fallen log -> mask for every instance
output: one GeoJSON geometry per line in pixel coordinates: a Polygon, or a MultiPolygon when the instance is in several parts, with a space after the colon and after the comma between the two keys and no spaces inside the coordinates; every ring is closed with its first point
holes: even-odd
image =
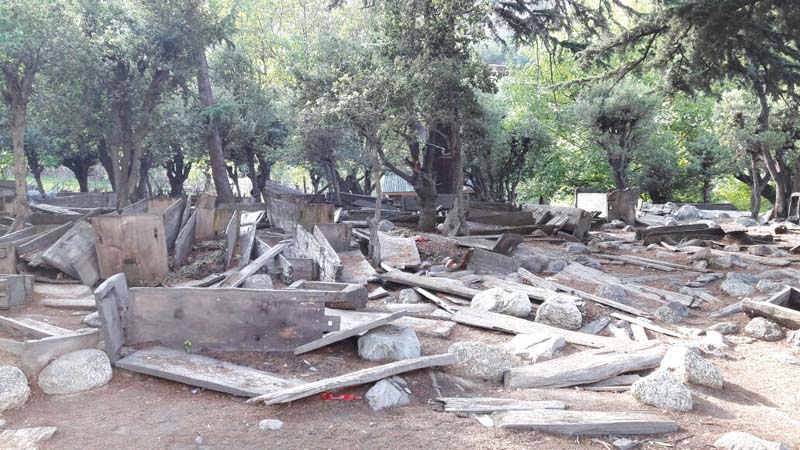
{"type": "Polygon", "coordinates": [[[504,376],[505,388],[556,388],[573,386],[598,382],[628,372],[634,372],[653,368],[659,365],[667,350],[667,346],[657,341],[647,341],[645,342],[636,342],[625,345],[619,345],[614,348],[605,348],[586,351],[529,366],[525,366],[509,369],[504,376]]]}
{"type": "Polygon", "coordinates": [[[567,343],[596,348],[617,346],[625,342],[612,338],[571,331],[519,318],[503,314],[469,308],[464,308],[454,314],[452,320],[457,323],[513,334],[542,334],[550,336],[563,336],[567,343]]]}
{"type": "Polygon", "coordinates": [[[497,412],[510,411],[520,411],[544,409],[566,409],[566,404],[561,401],[530,401],[504,398],[482,397],[469,398],[451,397],[442,397],[434,399],[434,408],[438,411],[454,413],[460,416],[464,416],[472,414],[489,414],[497,412]]]}
{"type": "Polygon", "coordinates": [[[509,411],[492,414],[492,418],[497,428],[525,431],[536,431],[573,436],[586,435],[626,435],[671,433],[677,431],[679,427],[677,423],[664,417],[655,414],[643,412],[570,411],[569,411],[541,409],[525,411],[509,411]]]}
{"type": "Polygon", "coordinates": [[[418,287],[429,290],[451,294],[467,298],[471,298],[480,292],[480,290],[464,286],[462,282],[438,278],[416,275],[396,270],[392,270],[384,274],[380,274],[380,278],[386,281],[414,287],[418,287]]]}
{"type": "Polygon", "coordinates": [[[357,371],[346,374],[272,392],[250,399],[247,403],[262,401],[268,405],[290,402],[332,390],[374,382],[392,376],[429,367],[444,366],[455,363],[455,357],[451,354],[441,354],[439,355],[427,356],[399,361],[357,371]]]}
{"type": "Polygon", "coordinates": [[[795,330],[800,329],[800,311],[775,304],[768,301],[763,302],[755,301],[751,299],[746,299],[741,302],[741,310],[749,317],[762,317],[786,327],[795,330]]]}

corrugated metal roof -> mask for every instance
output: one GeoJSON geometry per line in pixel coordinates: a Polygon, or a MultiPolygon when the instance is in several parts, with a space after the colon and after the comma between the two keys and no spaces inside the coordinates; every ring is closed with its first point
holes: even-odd
{"type": "Polygon", "coordinates": [[[414,190],[413,186],[396,174],[392,173],[385,173],[381,180],[382,193],[402,192],[413,192],[414,190]]]}

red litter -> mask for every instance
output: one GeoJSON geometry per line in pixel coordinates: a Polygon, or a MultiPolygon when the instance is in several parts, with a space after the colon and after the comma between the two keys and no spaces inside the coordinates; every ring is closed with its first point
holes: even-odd
{"type": "Polygon", "coordinates": [[[327,392],[324,392],[319,395],[324,400],[332,400],[345,401],[360,400],[364,398],[358,395],[350,394],[346,394],[334,395],[327,392]]]}

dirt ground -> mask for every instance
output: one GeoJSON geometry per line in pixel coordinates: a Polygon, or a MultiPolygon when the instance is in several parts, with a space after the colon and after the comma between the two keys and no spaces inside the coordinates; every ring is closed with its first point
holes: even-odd
{"type": "MultiPolygon", "coordinates": [[[[324,400],[316,396],[282,406],[246,405],[243,399],[116,369],[110,384],[88,392],[65,396],[45,396],[32,381],[33,396],[23,408],[3,413],[9,428],[56,426],[58,431],[53,439],[39,446],[43,449],[452,449],[608,449],[614,438],[608,436],[569,438],[534,432],[510,432],[484,427],[475,420],[433,410],[431,399],[439,395],[450,396],[491,396],[543,400],[563,400],[570,409],[615,411],[654,410],[636,402],[628,393],[597,393],[579,389],[531,390],[506,390],[500,385],[463,380],[445,370],[425,370],[403,376],[410,382],[412,405],[374,413],[364,400],[342,401],[324,400]],[[260,431],[258,421],[273,417],[285,422],[279,431],[260,431]]],[[[739,335],[731,338],[735,345],[730,358],[710,358],[725,374],[725,387],[719,391],[693,386],[696,404],[692,413],[663,413],[680,424],[680,431],[670,435],[636,437],[644,441],[638,449],[709,449],[716,438],[727,431],[745,431],[800,449],[800,393],[795,384],[800,377],[800,356],[785,342],[757,342],[739,335]]],[[[206,354],[282,375],[311,380],[332,376],[374,365],[357,359],[355,340],[336,344],[296,358],[285,354],[206,354]]],[[[443,353],[455,341],[478,340],[501,344],[512,336],[458,325],[448,340],[421,337],[423,354],[443,353]]],[[[12,315],[27,315],[72,329],[80,328],[83,314],[41,307],[37,302],[51,294],[39,291],[32,307],[12,315]]],[[[715,322],[707,317],[709,312],[737,300],[720,293],[718,280],[709,291],[724,302],[696,309],[683,325],[701,329],[715,322]]],[[[606,265],[602,270],[622,276],[657,274],[651,270],[628,266],[606,265]]],[[[748,319],[740,314],[721,320],[737,322],[743,328],[748,319]]],[[[17,364],[13,357],[0,352],[0,364],[17,364]]],[[[590,304],[589,317],[608,311],[590,304]]],[[[345,391],[363,396],[369,385],[345,391]]],[[[440,248],[430,253],[443,258],[449,253],[440,248]]],[[[668,286],[662,280],[645,284],[660,287],[668,286]]],[[[685,258],[675,254],[674,262],[686,262],[685,258]]],[[[639,255],[656,258],[654,250],[639,255]]],[[[651,338],[665,340],[664,336],[650,334],[651,338]]],[[[559,246],[535,244],[555,249],[559,246]]],[[[77,287],[73,295],[80,297],[77,287]]]]}

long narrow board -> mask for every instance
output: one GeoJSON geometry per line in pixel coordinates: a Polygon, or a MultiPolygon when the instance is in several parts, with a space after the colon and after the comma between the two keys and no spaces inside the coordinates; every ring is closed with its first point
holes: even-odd
{"type": "Polygon", "coordinates": [[[671,433],[677,431],[679,427],[677,423],[662,416],[645,412],[571,411],[549,409],[497,412],[491,416],[497,428],[525,431],[536,431],[573,436],[588,435],[627,435],[671,433]]]}
{"type": "Polygon", "coordinates": [[[626,343],[617,339],[571,331],[507,315],[469,308],[465,308],[456,312],[452,318],[454,322],[472,326],[514,334],[545,334],[551,336],[563,336],[567,343],[597,348],[604,347],[614,347],[626,343]]]}
{"type": "Polygon", "coordinates": [[[252,397],[299,385],[300,381],[281,378],[269,373],[250,368],[229,363],[215,359],[162,347],[155,347],[139,351],[117,361],[115,365],[120,368],[193,386],[243,397],[252,397]]]}
{"type": "Polygon", "coordinates": [[[469,398],[449,397],[435,398],[434,408],[440,411],[454,413],[458,415],[483,414],[489,414],[497,412],[510,411],[520,411],[542,409],[566,409],[566,404],[561,401],[550,400],[540,401],[530,401],[504,398],[482,397],[469,398]]]}
{"type": "MultiPolygon", "coordinates": [[[[417,334],[433,337],[445,339],[449,337],[456,325],[453,321],[434,320],[414,317],[402,317],[395,320],[394,324],[401,326],[412,328],[417,334]]],[[[362,325],[380,318],[383,314],[374,312],[342,310],[330,308],[326,309],[326,316],[339,316],[341,329],[347,329],[362,325]]]]}
{"type": "Polygon", "coordinates": [[[296,356],[340,341],[352,337],[362,334],[374,328],[390,323],[397,319],[406,315],[406,312],[402,311],[385,315],[372,321],[350,328],[327,334],[320,339],[311,342],[298,347],[293,351],[296,356]]]}
{"type": "Polygon", "coordinates": [[[417,275],[396,270],[393,270],[381,275],[381,279],[399,284],[450,294],[467,298],[472,298],[481,291],[477,289],[467,287],[460,281],[441,278],[429,277],[417,275]]]}
{"type": "Polygon", "coordinates": [[[360,385],[373,382],[399,374],[430,367],[445,366],[456,362],[455,356],[450,353],[398,361],[349,373],[339,376],[308,383],[298,386],[270,393],[248,400],[248,402],[263,401],[268,405],[290,402],[331,390],[360,385]]]}

